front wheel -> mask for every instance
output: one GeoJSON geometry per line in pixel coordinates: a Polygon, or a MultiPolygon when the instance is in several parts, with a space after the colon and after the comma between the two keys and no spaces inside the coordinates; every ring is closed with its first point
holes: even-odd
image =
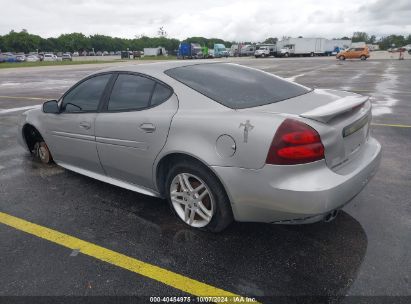
{"type": "Polygon", "coordinates": [[[366,61],[366,56],[364,55],[363,55],[359,58],[364,61],[365,59],[366,61]]]}
{"type": "Polygon", "coordinates": [[[345,57],[344,56],[340,56],[339,59],[340,60],[345,60],[345,57]]]}
{"type": "Polygon", "coordinates": [[[229,225],[233,220],[232,210],[227,196],[224,189],[219,181],[209,169],[195,162],[182,162],[174,165],[170,170],[166,179],[166,195],[170,205],[175,214],[187,225],[194,228],[206,229],[213,232],[217,232],[221,231],[229,225]]]}
{"type": "Polygon", "coordinates": [[[263,58],[266,56],[264,53],[260,56],[263,58]]]}
{"type": "Polygon", "coordinates": [[[47,145],[44,141],[40,141],[42,142],[37,142],[34,146],[34,154],[42,163],[47,164],[51,163],[52,161],[52,157],[47,145]]]}

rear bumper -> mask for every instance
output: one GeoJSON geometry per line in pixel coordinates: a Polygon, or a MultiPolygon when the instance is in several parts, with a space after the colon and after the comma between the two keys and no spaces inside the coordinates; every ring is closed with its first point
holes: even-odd
{"type": "Polygon", "coordinates": [[[213,167],[213,169],[220,178],[225,187],[231,202],[235,220],[240,221],[248,221],[274,223],[310,223],[322,220],[330,212],[340,208],[349,202],[362,190],[378,169],[381,157],[381,145],[372,137],[365,143],[360,155],[351,161],[338,171],[333,171],[327,167],[324,160],[302,165],[284,166],[265,165],[262,169],[254,170],[229,167],[213,167]]]}

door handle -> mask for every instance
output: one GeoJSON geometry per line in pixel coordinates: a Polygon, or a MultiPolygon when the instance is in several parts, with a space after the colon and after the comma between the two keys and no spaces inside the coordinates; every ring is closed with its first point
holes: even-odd
{"type": "Polygon", "coordinates": [[[79,126],[82,128],[87,130],[91,128],[91,124],[88,122],[82,121],[84,122],[80,122],[79,126]]]}
{"type": "Polygon", "coordinates": [[[142,123],[140,126],[141,129],[148,133],[151,133],[155,131],[156,129],[155,125],[154,125],[151,123],[142,123]]]}

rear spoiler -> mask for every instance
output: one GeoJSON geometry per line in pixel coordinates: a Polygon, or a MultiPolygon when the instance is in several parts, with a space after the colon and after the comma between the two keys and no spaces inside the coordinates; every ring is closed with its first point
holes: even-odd
{"type": "Polygon", "coordinates": [[[343,113],[350,111],[354,108],[362,105],[369,100],[369,96],[349,96],[342,98],[323,106],[321,106],[313,110],[300,114],[301,117],[312,119],[318,121],[325,123],[329,121],[333,118],[343,113]]]}

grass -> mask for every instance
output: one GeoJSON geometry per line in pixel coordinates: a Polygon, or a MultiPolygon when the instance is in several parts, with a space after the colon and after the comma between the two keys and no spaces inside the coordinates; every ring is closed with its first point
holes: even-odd
{"type": "MultiPolygon", "coordinates": [[[[133,61],[132,59],[130,60],[124,59],[126,60],[115,59],[117,60],[106,60],[108,61],[100,60],[87,60],[75,61],[77,60],[69,61],[51,61],[43,62],[45,61],[37,62],[24,62],[14,63],[16,62],[10,63],[0,63],[0,69],[5,68],[10,68],[31,67],[52,66],[71,65],[94,64],[114,63],[118,62],[133,61]]],[[[148,60],[148,61],[167,60],[175,60],[177,56],[147,56],[139,59],[135,59],[135,61],[148,60]]]]}
{"type": "Polygon", "coordinates": [[[168,56],[145,56],[139,59],[134,59],[137,60],[154,60],[152,61],[159,60],[175,60],[178,58],[175,56],[170,55],[168,56]]]}
{"type": "Polygon", "coordinates": [[[106,63],[121,62],[121,60],[109,60],[105,61],[99,60],[90,60],[88,61],[54,61],[56,62],[51,61],[43,62],[45,61],[35,62],[22,62],[0,63],[0,69],[3,68],[11,68],[30,67],[51,66],[71,65],[92,64],[99,64],[106,63]]]}

